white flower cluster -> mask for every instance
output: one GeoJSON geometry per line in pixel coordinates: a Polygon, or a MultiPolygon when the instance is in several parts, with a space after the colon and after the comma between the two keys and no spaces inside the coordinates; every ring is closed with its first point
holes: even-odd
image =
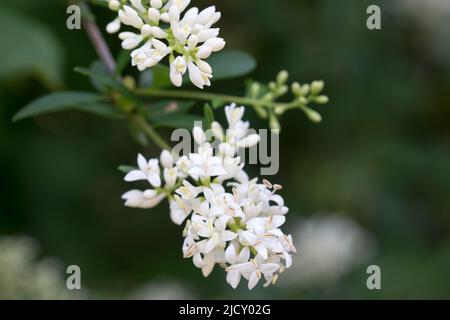
{"type": "Polygon", "coordinates": [[[217,52],[223,49],[226,41],[218,37],[220,29],[211,27],[221,18],[221,13],[213,6],[207,8],[202,11],[195,7],[189,9],[181,16],[190,4],[190,0],[129,0],[125,1],[113,0],[108,0],[110,10],[118,11],[118,17],[107,25],[108,33],[115,33],[119,31],[122,24],[135,28],[139,32],[123,32],[119,34],[124,49],[131,50],[132,64],[141,71],[154,66],[167,56],[169,56],[170,66],[170,79],[175,86],[180,87],[183,82],[183,75],[187,72],[192,83],[201,89],[211,84],[210,79],[214,76],[211,66],[204,60],[209,58],[213,52],[217,52]]]}
{"type": "Polygon", "coordinates": [[[198,127],[193,130],[194,139],[199,146],[196,153],[192,153],[177,160],[167,151],[163,151],[160,158],[147,161],[141,154],[138,158],[139,169],[129,172],[124,179],[128,182],[142,180],[148,181],[152,188],[145,191],[133,190],[123,195],[126,206],[138,208],[152,208],[161,202],[164,198],[168,198],[170,203],[170,216],[174,223],[181,225],[187,220],[183,235],[185,239],[182,249],[185,258],[193,258],[194,265],[201,269],[206,278],[217,264],[227,271],[227,281],[233,288],[237,287],[242,277],[248,280],[249,289],[254,288],[263,276],[266,281],[266,286],[276,282],[278,275],[291,266],[292,260],[291,252],[296,252],[291,236],[285,235],[280,228],[284,223],[288,209],[284,204],[284,199],[276,192],[282,188],[265,180],[262,184],[249,179],[237,154],[240,148],[248,148],[257,144],[260,139],[259,135],[248,133],[249,123],[242,121],[245,108],[232,105],[225,108],[229,129],[224,131],[218,122],[212,123],[211,136],[219,146],[215,149],[207,138],[208,134],[198,127]]]}

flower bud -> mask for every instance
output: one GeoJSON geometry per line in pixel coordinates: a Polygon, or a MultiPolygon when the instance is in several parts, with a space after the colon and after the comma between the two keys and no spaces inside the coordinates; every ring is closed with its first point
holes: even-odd
{"type": "Polygon", "coordinates": [[[106,28],[107,32],[110,34],[116,33],[120,30],[121,24],[120,20],[117,17],[116,19],[109,23],[106,28]]]}
{"type": "Polygon", "coordinates": [[[120,2],[117,0],[110,0],[108,4],[109,9],[115,11],[119,10],[120,6],[120,2]]]}
{"type": "Polygon", "coordinates": [[[257,98],[259,96],[261,88],[260,84],[256,82],[253,82],[250,88],[250,96],[253,98],[257,98]]]}
{"type": "Polygon", "coordinates": [[[147,37],[151,35],[152,33],[152,27],[150,25],[146,24],[142,26],[141,31],[141,35],[145,37],[147,37]]]}
{"type": "Polygon", "coordinates": [[[277,93],[280,97],[281,96],[285,95],[288,91],[289,90],[287,85],[283,85],[279,87],[277,91],[277,93]]]}
{"type": "Polygon", "coordinates": [[[289,77],[289,73],[285,70],[284,70],[280,72],[277,77],[277,83],[280,84],[284,84],[288,81],[289,77]]]}
{"type": "Polygon", "coordinates": [[[162,1],[160,0],[151,0],[150,3],[151,7],[155,8],[156,9],[160,9],[162,6],[162,1]]]}
{"type": "Polygon", "coordinates": [[[272,83],[271,81],[268,85],[268,88],[272,91],[276,91],[277,89],[277,83],[276,83],[272,81],[272,83]]]}
{"type": "Polygon", "coordinates": [[[161,18],[160,13],[157,9],[153,8],[149,8],[148,12],[147,14],[150,20],[155,23],[158,23],[160,19],[161,18]]]}
{"type": "Polygon", "coordinates": [[[301,87],[300,83],[296,82],[294,82],[291,87],[292,93],[297,96],[300,96],[302,91],[301,92],[301,87]]]}
{"type": "Polygon", "coordinates": [[[313,100],[318,104],[327,104],[329,102],[329,98],[327,96],[323,95],[317,97],[313,100]]]}
{"type": "Polygon", "coordinates": [[[309,84],[304,84],[306,85],[301,86],[300,93],[301,96],[307,96],[310,92],[310,88],[311,88],[309,84]]]}
{"type": "Polygon", "coordinates": [[[164,150],[161,154],[160,158],[160,162],[163,167],[166,168],[172,168],[174,164],[174,160],[172,155],[171,154],[168,150],[164,150]]]}
{"type": "Polygon", "coordinates": [[[312,109],[308,108],[305,108],[303,109],[305,113],[312,122],[316,123],[320,123],[322,121],[322,117],[319,113],[312,109]]]}
{"type": "Polygon", "coordinates": [[[311,85],[311,93],[314,95],[316,95],[320,93],[324,88],[324,81],[313,81],[311,85]]]}

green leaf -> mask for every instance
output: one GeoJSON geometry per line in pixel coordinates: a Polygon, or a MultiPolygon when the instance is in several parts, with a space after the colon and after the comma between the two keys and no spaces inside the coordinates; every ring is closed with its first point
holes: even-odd
{"type": "Polygon", "coordinates": [[[204,107],[204,125],[203,123],[204,128],[203,128],[205,131],[210,129],[211,127],[211,125],[214,121],[214,114],[213,110],[209,104],[207,102],[204,107]]]}
{"type": "Polygon", "coordinates": [[[44,81],[49,87],[58,87],[63,81],[63,51],[60,43],[51,30],[39,22],[29,18],[18,12],[8,9],[1,5],[0,10],[0,42],[2,46],[2,50],[0,50],[0,80],[8,79],[12,77],[17,78],[32,75],[36,75],[44,81]]]}
{"type": "Polygon", "coordinates": [[[246,53],[236,50],[225,50],[218,53],[214,54],[207,61],[212,67],[214,76],[213,80],[221,80],[239,77],[246,75],[253,71],[256,67],[256,61],[253,57],[246,53]]]}
{"type": "Polygon", "coordinates": [[[122,165],[124,166],[119,166],[118,170],[125,174],[126,174],[134,170],[137,170],[137,168],[132,166],[122,165]]]}
{"type": "MultiPolygon", "coordinates": [[[[90,73],[93,74],[104,75],[102,76],[109,77],[107,69],[104,64],[101,61],[97,60],[93,62],[89,68],[90,73]]],[[[105,93],[108,91],[108,87],[101,81],[93,77],[90,77],[91,82],[93,87],[99,92],[101,92],[105,93]]]]}
{"type": "Polygon", "coordinates": [[[120,112],[115,106],[108,103],[94,103],[90,104],[85,104],[74,107],[74,109],[85,112],[94,114],[105,118],[118,119],[123,119],[126,117],[124,113],[120,112]]]}
{"type": "Polygon", "coordinates": [[[104,88],[110,88],[120,90],[125,90],[127,89],[112,76],[108,74],[103,72],[100,66],[94,64],[92,68],[90,69],[79,67],[74,68],[74,71],[79,73],[92,79],[92,81],[96,81],[93,83],[97,83],[97,86],[101,86],[104,88]]]}
{"type": "Polygon", "coordinates": [[[13,120],[14,122],[28,118],[48,113],[58,112],[77,109],[75,110],[92,113],[103,116],[117,118],[122,116],[114,107],[104,102],[104,97],[98,94],[87,92],[57,92],[39,98],[26,106],[14,115],[13,120]]]}
{"type": "Polygon", "coordinates": [[[166,65],[159,64],[141,73],[139,84],[140,84],[140,87],[147,88],[151,87],[154,88],[166,88],[172,85],[170,78],[170,69],[166,65]]]}
{"type": "Polygon", "coordinates": [[[130,52],[126,50],[121,50],[116,60],[116,68],[115,72],[116,76],[120,76],[129,64],[131,59],[130,52]]]}

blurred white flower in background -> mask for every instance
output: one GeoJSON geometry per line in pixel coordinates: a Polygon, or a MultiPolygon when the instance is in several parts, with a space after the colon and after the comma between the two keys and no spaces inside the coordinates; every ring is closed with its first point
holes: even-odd
{"type": "Polygon", "coordinates": [[[367,261],[373,253],[374,249],[372,237],[355,222],[351,219],[336,215],[317,215],[310,218],[300,221],[297,227],[293,230],[292,234],[298,249],[299,253],[293,257],[294,261],[292,268],[286,271],[285,277],[280,280],[280,284],[286,287],[294,287],[304,289],[327,287],[336,283],[353,269],[367,261]]]}
{"type": "Polygon", "coordinates": [[[191,300],[195,299],[195,296],[188,287],[181,282],[176,280],[166,279],[160,279],[149,283],[135,290],[129,294],[128,299],[135,300],[191,300]]]}
{"type": "Polygon", "coordinates": [[[54,259],[46,259],[36,260],[39,251],[36,243],[31,239],[23,237],[0,237],[0,299],[48,299],[61,300],[81,298],[78,292],[69,291],[66,286],[66,282],[63,277],[64,271],[60,266],[59,262],[54,259]]]}

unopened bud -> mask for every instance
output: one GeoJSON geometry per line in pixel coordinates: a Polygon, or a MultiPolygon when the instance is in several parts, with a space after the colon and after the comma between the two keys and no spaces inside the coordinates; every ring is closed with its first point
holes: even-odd
{"type": "Polygon", "coordinates": [[[318,104],[327,104],[329,102],[329,98],[326,96],[324,95],[322,95],[317,97],[313,100],[318,104]]]}
{"type": "Polygon", "coordinates": [[[288,81],[289,77],[289,73],[286,71],[284,70],[280,72],[277,76],[277,83],[281,85],[282,84],[284,84],[288,81]]]}
{"type": "Polygon", "coordinates": [[[283,85],[277,90],[277,94],[280,96],[281,96],[285,95],[288,91],[289,90],[287,85],[283,85]]]}
{"type": "Polygon", "coordinates": [[[315,123],[320,123],[322,120],[322,116],[316,111],[312,109],[308,108],[304,108],[304,111],[310,120],[315,123]]]}
{"type": "Polygon", "coordinates": [[[301,86],[300,93],[301,96],[307,96],[310,92],[310,88],[311,88],[309,84],[304,84],[306,85],[301,86]]]}
{"type": "Polygon", "coordinates": [[[114,11],[118,11],[120,7],[120,2],[117,0],[110,0],[108,4],[109,9],[114,11]]]}
{"type": "Polygon", "coordinates": [[[250,89],[250,96],[253,98],[257,98],[259,96],[261,88],[260,84],[256,82],[253,82],[250,89]]]}
{"type": "Polygon", "coordinates": [[[276,83],[272,81],[272,82],[269,83],[268,86],[271,91],[276,91],[278,86],[277,85],[276,83]]]}
{"type": "Polygon", "coordinates": [[[301,87],[300,83],[296,82],[294,82],[291,87],[292,93],[297,96],[300,96],[301,94],[301,87]]]}
{"type": "Polygon", "coordinates": [[[324,82],[322,81],[313,81],[311,85],[311,93],[315,95],[319,94],[324,88],[324,82]]]}

